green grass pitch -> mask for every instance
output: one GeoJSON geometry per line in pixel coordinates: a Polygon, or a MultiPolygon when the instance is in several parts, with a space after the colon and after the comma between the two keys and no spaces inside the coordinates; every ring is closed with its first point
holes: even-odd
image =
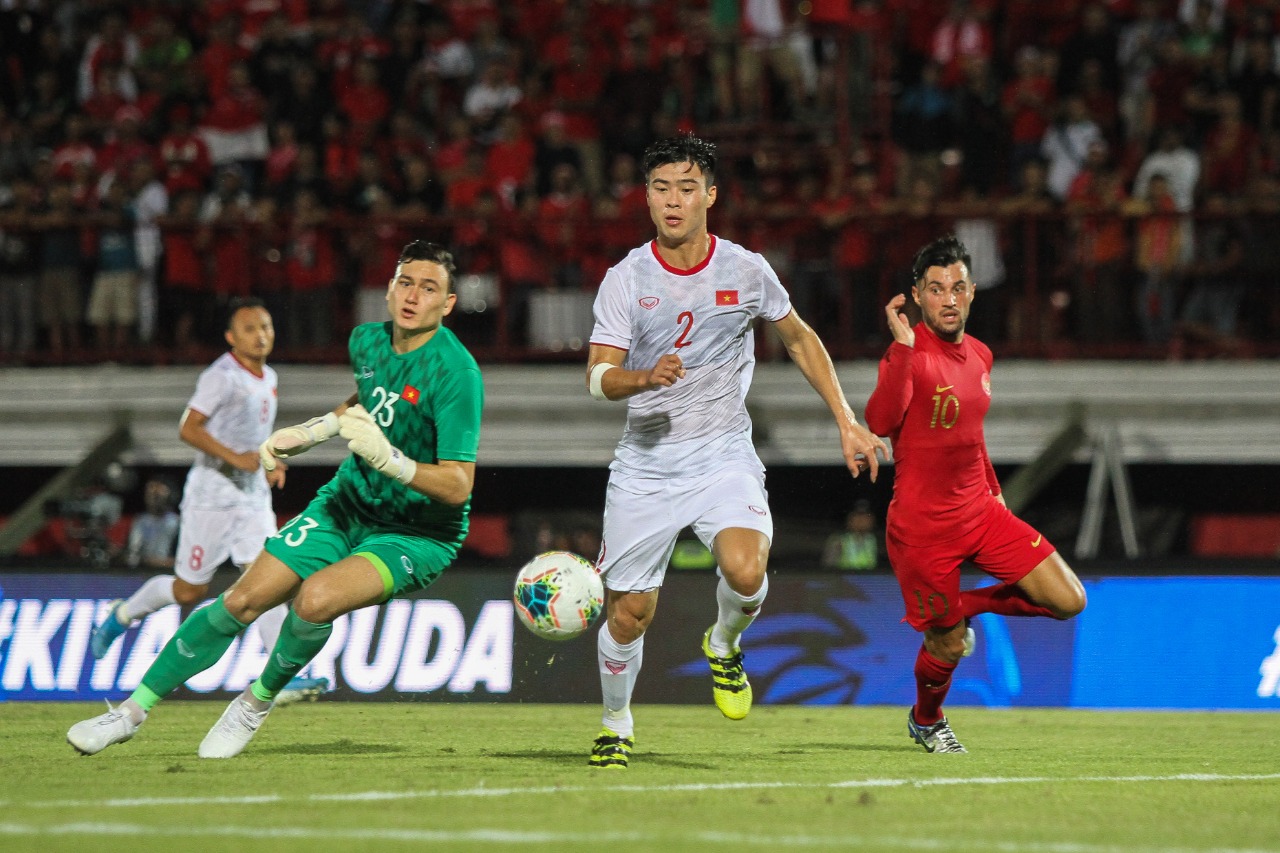
{"type": "Polygon", "coordinates": [[[1280,741],[1275,714],[950,709],[950,719],[970,755],[928,755],[905,735],[904,707],[759,706],[741,723],[724,720],[712,706],[636,706],[637,750],[628,771],[590,769],[585,760],[599,723],[598,707],[582,705],[351,703],[321,701],[278,709],[243,755],[228,761],[199,760],[195,748],[223,708],[220,702],[172,702],[159,706],[136,738],[93,757],[80,757],[63,739],[71,723],[101,711],[100,704],[0,704],[0,850],[387,851],[422,849],[472,851],[705,851],[734,850],[983,851],[1053,853],[1111,853],[1115,851],[1280,851],[1280,741]]]}

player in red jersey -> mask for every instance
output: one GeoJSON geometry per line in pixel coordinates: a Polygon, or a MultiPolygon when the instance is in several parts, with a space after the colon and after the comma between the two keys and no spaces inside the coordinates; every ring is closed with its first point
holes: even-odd
{"type": "Polygon", "coordinates": [[[877,385],[866,407],[865,420],[874,434],[891,437],[895,465],[894,494],[887,516],[887,553],[903,593],[907,621],[925,637],[914,666],[918,699],[908,715],[908,733],[929,752],[965,752],[941,711],[958,660],[972,652],[974,637],[968,621],[978,613],[1069,618],[1084,610],[1085,595],[1081,582],[1045,536],[1008,511],[986,449],[982,423],[990,406],[992,353],[984,344],[963,333],[975,292],[967,249],[951,234],[933,241],[918,252],[913,263],[911,295],[922,312],[922,321],[913,328],[901,312],[907,297],[899,293],[885,307],[893,341],[880,364],[877,385]],[[960,592],[961,561],[970,561],[1002,583],[960,592]]]}

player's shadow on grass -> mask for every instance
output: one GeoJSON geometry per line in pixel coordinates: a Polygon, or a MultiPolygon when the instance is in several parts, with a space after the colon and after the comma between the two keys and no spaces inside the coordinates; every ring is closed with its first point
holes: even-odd
{"type": "Polygon", "coordinates": [[[898,746],[880,743],[834,742],[827,743],[795,744],[776,750],[775,755],[818,755],[831,752],[887,752],[892,753],[900,751],[898,746]]]}
{"type": "Polygon", "coordinates": [[[483,756],[487,758],[509,759],[520,761],[535,761],[543,763],[560,765],[568,761],[581,760],[584,765],[586,764],[586,753],[579,751],[561,750],[557,751],[543,750],[528,750],[512,752],[484,752],[483,756]]]}
{"type": "Polygon", "coordinates": [[[264,748],[258,751],[263,754],[292,755],[359,755],[401,753],[407,751],[404,746],[382,743],[363,743],[344,738],[324,743],[294,744],[264,748]]]}
{"type": "MultiPolygon", "coordinates": [[[[587,767],[587,756],[585,752],[561,750],[557,751],[541,750],[534,750],[513,752],[485,753],[485,757],[526,761],[533,761],[560,766],[566,764],[580,764],[587,767]]],[[[702,769],[715,769],[718,765],[707,764],[647,753],[642,757],[645,763],[674,768],[697,770],[702,769]]]]}

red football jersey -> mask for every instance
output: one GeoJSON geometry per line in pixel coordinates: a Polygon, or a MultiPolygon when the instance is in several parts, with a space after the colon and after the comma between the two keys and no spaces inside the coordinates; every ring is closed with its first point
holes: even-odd
{"type": "Polygon", "coordinates": [[[888,532],[906,544],[921,545],[957,538],[982,517],[990,497],[1001,491],[986,451],[983,424],[991,399],[990,371],[993,357],[987,346],[967,335],[957,344],[941,340],[922,323],[915,326],[915,347],[893,342],[880,363],[878,381],[864,412],[869,430],[891,438],[895,466],[894,495],[887,514],[888,532]]]}

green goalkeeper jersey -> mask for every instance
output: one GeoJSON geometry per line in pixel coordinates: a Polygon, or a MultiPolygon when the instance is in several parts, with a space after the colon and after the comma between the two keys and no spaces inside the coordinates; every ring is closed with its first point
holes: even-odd
{"type": "MultiPolygon", "coordinates": [[[[362,324],[351,331],[349,352],[360,404],[366,409],[390,442],[408,457],[422,463],[437,463],[441,460],[474,462],[477,457],[484,393],[480,369],[471,354],[449,329],[441,326],[427,343],[410,353],[398,354],[391,348],[391,322],[362,324]]],[[[356,515],[373,525],[426,537],[458,548],[467,534],[470,501],[456,507],[434,500],[379,472],[354,453],[341,464],[335,477],[323,488],[356,515]]]]}

